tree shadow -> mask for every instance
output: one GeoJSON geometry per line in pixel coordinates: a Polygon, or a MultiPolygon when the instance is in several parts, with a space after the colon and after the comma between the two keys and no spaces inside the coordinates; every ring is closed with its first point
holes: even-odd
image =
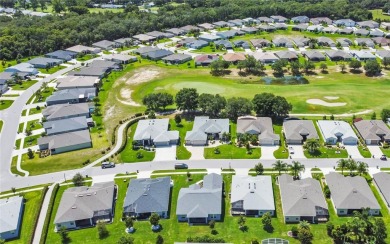
{"type": "Polygon", "coordinates": [[[245,225],[246,226],[244,226],[239,229],[243,232],[248,232],[249,231],[249,227],[245,225]]]}
{"type": "Polygon", "coordinates": [[[326,70],[322,70],[321,73],[324,74],[328,74],[330,73],[326,70]]]}
{"type": "Polygon", "coordinates": [[[350,69],[350,73],[355,74],[359,74],[363,73],[363,71],[359,69],[350,69]]]}
{"type": "Polygon", "coordinates": [[[271,224],[270,226],[264,226],[263,230],[264,229],[267,233],[273,233],[274,232],[274,228],[271,224]]]}
{"type": "Polygon", "coordinates": [[[322,154],[323,153],[319,150],[317,149],[312,152],[310,152],[308,151],[309,154],[314,157],[320,157],[322,154]]]}

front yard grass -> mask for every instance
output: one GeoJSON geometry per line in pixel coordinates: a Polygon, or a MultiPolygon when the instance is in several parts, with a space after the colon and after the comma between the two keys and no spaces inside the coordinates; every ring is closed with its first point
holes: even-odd
{"type": "Polygon", "coordinates": [[[274,152],[274,157],[277,159],[287,159],[289,155],[289,153],[286,147],[285,146],[285,139],[282,132],[282,127],[283,126],[274,124],[273,126],[275,135],[276,134],[279,134],[280,136],[280,143],[281,143],[280,147],[276,150],[274,152]]]}
{"type": "MultiPolygon", "coordinates": [[[[17,170],[17,156],[14,156],[12,159],[11,163],[11,167],[10,169],[12,174],[20,175],[21,176],[25,176],[25,174],[24,173],[17,170]]],[[[19,138],[19,142],[20,144],[20,140],[19,138]]]]}
{"type": "Polygon", "coordinates": [[[20,149],[20,147],[21,139],[17,139],[15,142],[15,146],[16,150],[20,149]]]}
{"type": "Polygon", "coordinates": [[[3,123],[2,119],[1,121],[0,119],[0,133],[2,131],[3,123]]]}
{"type": "Polygon", "coordinates": [[[23,132],[24,123],[20,123],[18,127],[18,133],[23,133],[24,131],[23,132]]]}
{"type": "Polygon", "coordinates": [[[5,242],[7,243],[16,244],[28,243],[34,224],[37,220],[37,213],[40,207],[39,205],[40,203],[40,198],[42,194],[42,190],[37,190],[31,192],[23,193],[25,199],[25,203],[22,221],[21,222],[20,233],[20,237],[16,239],[9,241],[5,242]]]}
{"type": "Polygon", "coordinates": [[[174,120],[170,119],[170,130],[175,130],[179,131],[180,141],[179,145],[177,145],[176,152],[176,156],[178,160],[182,160],[189,159],[191,156],[191,152],[188,151],[184,145],[185,143],[185,138],[186,132],[191,130],[193,125],[193,123],[184,119],[183,118],[180,124],[176,124],[176,122],[174,120]]]}
{"type": "Polygon", "coordinates": [[[27,89],[33,85],[38,81],[36,80],[29,80],[25,81],[22,81],[22,84],[21,85],[17,84],[11,84],[10,87],[12,87],[13,90],[25,90],[27,89]]]}
{"type": "Polygon", "coordinates": [[[382,146],[381,149],[384,155],[386,155],[389,159],[390,155],[390,148],[384,149],[382,146]]]}
{"type": "Polygon", "coordinates": [[[38,97],[35,97],[33,103],[44,102],[45,102],[48,97],[54,92],[54,88],[53,87],[49,87],[43,91],[42,92],[41,94],[42,96],[40,100],[38,100],[38,97]]]}
{"type": "Polygon", "coordinates": [[[13,104],[13,100],[1,100],[0,103],[0,110],[3,110],[8,108],[13,104]]]}
{"type": "Polygon", "coordinates": [[[23,148],[26,148],[31,147],[37,145],[37,141],[39,137],[40,139],[41,135],[37,134],[39,135],[29,136],[25,138],[23,148]]]}
{"type": "Polygon", "coordinates": [[[60,66],[55,66],[51,68],[47,69],[43,68],[38,69],[41,73],[46,74],[53,74],[60,70],[64,69],[65,67],[66,69],[66,66],[58,65],[60,66]]]}
{"type": "Polygon", "coordinates": [[[225,144],[215,147],[208,147],[204,149],[204,155],[205,159],[259,159],[261,155],[261,151],[260,148],[251,148],[251,154],[248,154],[246,148],[244,147],[239,148],[234,145],[230,144],[225,144]],[[219,155],[214,153],[214,152],[217,147],[220,151],[219,155]]]}
{"type": "Polygon", "coordinates": [[[41,113],[44,108],[45,107],[39,107],[39,109],[35,108],[31,108],[29,111],[29,114],[27,115],[32,115],[41,113]]]}
{"type": "Polygon", "coordinates": [[[153,160],[155,156],[155,152],[143,150],[144,149],[133,150],[133,146],[132,144],[135,131],[137,127],[138,123],[132,124],[129,128],[127,135],[127,143],[125,148],[120,154],[120,158],[118,159],[122,162],[138,162],[153,161],[153,160]],[[137,155],[139,153],[143,156],[140,158],[138,158],[137,155]]]}
{"type": "Polygon", "coordinates": [[[365,158],[371,158],[372,156],[370,152],[367,148],[368,147],[365,147],[359,144],[358,147],[358,149],[361,155],[365,158]]]}
{"type": "Polygon", "coordinates": [[[26,128],[31,130],[35,130],[43,128],[42,123],[41,125],[40,120],[31,120],[33,121],[29,121],[27,122],[27,126],[26,128]]]}
{"type": "Polygon", "coordinates": [[[309,153],[309,151],[305,149],[304,151],[304,155],[308,158],[348,158],[348,152],[344,149],[332,148],[334,147],[330,148],[323,146],[320,147],[320,148],[313,153],[309,153]],[[338,151],[339,151],[339,153],[335,153],[338,151]]]}
{"type": "Polygon", "coordinates": [[[89,54],[85,54],[87,55],[83,55],[82,57],[77,57],[76,60],[81,62],[83,61],[87,61],[94,58],[98,56],[99,55],[89,54]]]}

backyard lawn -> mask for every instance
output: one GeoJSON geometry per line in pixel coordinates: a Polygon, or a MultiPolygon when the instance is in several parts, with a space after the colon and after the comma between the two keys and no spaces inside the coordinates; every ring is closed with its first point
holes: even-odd
{"type": "Polygon", "coordinates": [[[382,10],[383,9],[373,9],[375,10],[370,10],[371,14],[372,12],[373,18],[372,18],[373,20],[377,19],[381,19],[382,21],[386,21],[386,22],[390,21],[390,15],[385,15],[382,10]]]}

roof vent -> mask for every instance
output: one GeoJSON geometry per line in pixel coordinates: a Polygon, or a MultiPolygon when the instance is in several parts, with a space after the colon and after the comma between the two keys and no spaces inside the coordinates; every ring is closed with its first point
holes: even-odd
{"type": "Polygon", "coordinates": [[[83,194],[79,194],[78,197],[83,197],[83,194]]]}
{"type": "Polygon", "coordinates": [[[75,204],[73,207],[72,205],[72,209],[76,209],[77,207],[75,204]]]}
{"type": "Polygon", "coordinates": [[[85,194],[88,196],[89,196],[93,195],[90,193],[85,194]]]}
{"type": "Polygon", "coordinates": [[[357,189],[354,188],[352,192],[355,193],[359,192],[357,190],[357,189]]]}

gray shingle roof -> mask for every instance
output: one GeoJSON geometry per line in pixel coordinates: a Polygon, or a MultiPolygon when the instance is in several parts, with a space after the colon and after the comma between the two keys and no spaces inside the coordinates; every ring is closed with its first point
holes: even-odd
{"type": "Polygon", "coordinates": [[[263,136],[263,139],[268,138],[274,139],[278,139],[281,137],[273,132],[272,119],[268,117],[257,117],[247,116],[245,117],[239,117],[237,120],[237,133],[246,134],[244,133],[255,134],[259,134],[263,136]]]}
{"type": "Polygon", "coordinates": [[[386,201],[388,206],[390,207],[390,173],[380,172],[373,175],[373,178],[379,189],[386,201]]]}
{"type": "Polygon", "coordinates": [[[195,117],[195,118],[192,131],[187,131],[186,135],[185,140],[199,140],[197,139],[203,140],[207,139],[207,134],[211,134],[224,133],[224,132],[229,133],[229,119],[209,119],[209,117],[205,116],[197,116],[199,117],[195,117]]]}
{"type": "Polygon", "coordinates": [[[38,139],[38,145],[43,145],[48,144],[48,149],[54,149],[66,147],[83,144],[87,143],[91,143],[91,139],[90,137],[89,130],[80,130],[82,131],[71,132],[62,134],[47,136],[39,138],[38,139]]]}
{"type": "Polygon", "coordinates": [[[324,176],[331,192],[331,197],[336,209],[359,209],[364,208],[377,209],[381,209],[374,195],[364,177],[358,176],[352,177],[348,176],[346,177],[338,173],[332,172],[324,176]]]}
{"type": "Polygon", "coordinates": [[[100,77],[102,76],[107,72],[108,68],[102,67],[95,67],[89,66],[91,67],[83,67],[78,70],[74,70],[69,72],[68,75],[71,76],[89,76],[100,77]]]}
{"type": "Polygon", "coordinates": [[[294,59],[298,59],[298,55],[295,52],[291,51],[279,51],[274,54],[278,57],[280,58],[278,59],[287,59],[289,60],[294,59]]]}
{"type": "Polygon", "coordinates": [[[317,132],[313,123],[313,121],[309,120],[292,120],[288,121],[283,122],[283,130],[287,140],[301,140],[303,135],[307,135],[307,139],[319,139],[317,132]]]}
{"type": "Polygon", "coordinates": [[[99,79],[95,77],[91,76],[64,76],[66,77],[58,78],[57,81],[57,89],[61,89],[78,88],[93,88],[99,81],[99,79]]]}
{"type": "Polygon", "coordinates": [[[43,126],[47,134],[48,135],[65,133],[71,131],[75,131],[84,130],[88,129],[88,126],[86,117],[73,117],[75,118],[71,118],[59,120],[45,122],[44,121],[43,126]]]}
{"type": "Polygon", "coordinates": [[[352,57],[352,55],[351,54],[341,50],[335,50],[331,49],[329,50],[325,50],[326,55],[331,59],[351,59],[352,57]]]}
{"type": "Polygon", "coordinates": [[[243,210],[275,210],[272,183],[271,176],[258,176],[254,177],[250,176],[242,176],[234,175],[232,180],[231,193],[231,203],[234,208],[234,204],[239,201],[243,201],[243,210]]]}
{"type": "Polygon", "coordinates": [[[99,47],[97,48],[107,49],[111,48],[115,46],[115,42],[109,41],[107,40],[103,40],[92,44],[92,46],[99,47]]]}
{"type": "Polygon", "coordinates": [[[308,59],[313,60],[324,60],[326,59],[324,55],[322,53],[318,51],[309,50],[307,51],[303,51],[302,54],[306,56],[308,59]]]}
{"type": "Polygon", "coordinates": [[[327,210],[329,209],[322,191],[319,181],[311,178],[307,178],[300,180],[294,181],[292,175],[282,174],[279,178],[279,182],[283,213],[284,216],[316,216],[316,208],[321,208],[327,210]]]}
{"type": "Polygon", "coordinates": [[[362,120],[360,121],[354,123],[354,124],[359,133],[365,141],[366,140],[380,140],[382,136],[385,140],[390,140],[390,130],[385,123],[381,120],[362,120]]]}
{"type": "Polygon", "coordinates": [[[146,46],[144,47],[139,48],[135,50],[134,49],[134,53],[140,54],[140,55],[153,51],[159,50],[160,49],[156,47],[146,46]]]}
{"type": "Polygon", "coordinates": [[[187,54],[184,54],[176,53],[171,55],[170,55],[163,58],[162,60],[172,62],[178,62],[187,61],[192,59],[192,56],[187,54]]]}
{"type": "Polygon", "coordinates": [[[0,211],[1,215],[0,222],[0,233],[2,233],[16,230],[20,224],[19,221],[19,215],[23,213],[19,210],[21,210],[21,206],[23,203],[23,197],[19,196],[14,196],[12,197],[0,199],[0,211]]]}
{"type": "Polygon", "coordinates": [[[147,213],[168,211],[169,205],[170,190],[171,186],[170,184],[171,178],[169,177],[160,177],[162,178],[148,179],[134,179],[130,181],[129,187],[128,187],[124,204],[124,212],[133,212],[138,214],[147,213]]]}
{"type": "Polygon", "coordinates": [[[160,59],[162,58],[170,55],[174,53],[173,52],[169,50],[164,49],[161,49],[153,51],[147,53],[145,56],[152,59],[160,59]]]}
{"type": "Polygon", "coordinates": [[[69,89],[59,90],[55,92],[50,96],[47,98],[46,102],[49,103],[59,102],[69,100],[77,100],[81,98],[87,98],[91,96],[89,95],[96,95],[96,89],[94,88],[80,88],[76,89],[69,89]]]}
{"type": "Polygon", "coordinates": [[[140,120],[138,123],[133,139],[137,141],[144,140],[152,140],[156,142],[160,141],[173,140],[178,140],[179,138],[179,132],[177,131],[168,131],[169,121],[169,119],[152,119],[150,120],[140,120]]]}
{"type": "Polygon", "coordinates": [[[40,66],[53,65],[59,64],[63,62],[63,60],[59,59],[50,58],[42,57],[39,57],[32,59],[28,61],[27,62],[35,66],[38,65],[40,66]]]}
{"type": "Polygon", "coordinates": [[[64,60],[68,60],[72,58],[72,57],[76,55],[76,53],[71,51],[62,50],[58,50],[50,53],[47,53],[45,56],[56,58],[64,60]]]}
{"type": "Polygon", "coordinates": [[[79,104],[62,104],[50,106],[46,108],[42,111],[43,116],[48,120],[54,120],[67,117],[73,117],[89,113],[89,107],[87,103],[81,103],[79,104]]]}
{"type": "Polygon", "coordinates": [[[194,184],[187,188],[182,188],[179,193],[176,212],[177,215],[185,215],[189,218],[203,218],[208,217],[209,214],[222,214],[222,184],[223,186],[222,176],[214,173],[205,176],[203,182],[203,187],[197,184],[194,184]]]}
{"type": "Polygon", "coordinates": [[[106,212],[111,212],[112,210],[114,195],[114,186],[115,188],[113,181],[108,183],[97,183],[92,186],[85,186],[69,188],[64,192],[59,205],[54,222],[55,224],[64,222],[80,220],[93,218],[98,212],[102,211],[106,212]]]}

